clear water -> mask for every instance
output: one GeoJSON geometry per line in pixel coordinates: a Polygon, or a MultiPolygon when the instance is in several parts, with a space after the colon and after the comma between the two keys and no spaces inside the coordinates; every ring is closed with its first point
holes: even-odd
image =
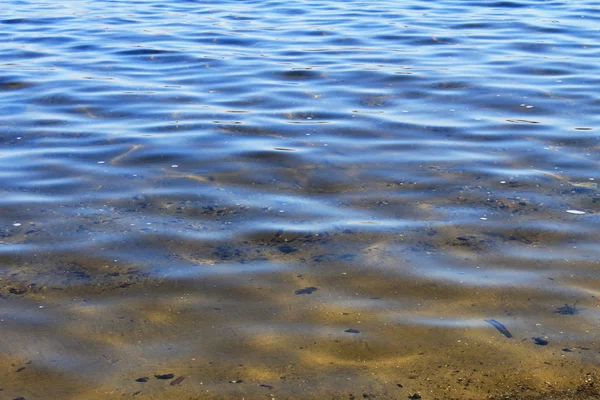
{"type": "Polygon", "coordinates": [[[0,13],[0,392],[7,399],[394,398],[484,398],[504,396],[591,396],[600,363],[600,197],[597,184],[600,179],[600,1],[568,1],[193,1],[5,0],[0,13]]]}

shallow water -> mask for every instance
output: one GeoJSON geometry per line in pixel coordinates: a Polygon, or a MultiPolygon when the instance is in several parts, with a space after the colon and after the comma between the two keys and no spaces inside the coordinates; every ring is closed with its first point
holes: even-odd
{"type": "Polygon", "coordinates": [[[32,399],[405,398],[441,399],[539,395],[592,396],[600,362],[600,223],[599,212],[600,2],[596,1],[268,1],[175,1],[7,0],[0,17],[0,397],[32,399]]]}

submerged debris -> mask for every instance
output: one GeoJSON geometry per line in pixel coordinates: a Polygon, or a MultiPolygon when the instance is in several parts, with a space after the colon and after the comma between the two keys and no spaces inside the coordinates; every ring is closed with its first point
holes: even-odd
{"type": "Polygon", "coordinates": [[[486,322],[490,324],[495,327],[498,331],[508,338],[512,338],[513,337],[512,335],[503,324],[493,319],[489,320],[483,320],[486,322]]]}
{"type": "Polygon", "coordinates": [[[171,382],[170,384],[171,386],[175,386],[181,383],[185,378],[184,376],[181,376],[171,382]]]}
{"type": "Polygon", "coordinates": [[[565,303],[566,304],[562,307],[557,308],[555,312],[556,313],[563,315],[575,315],[579,313],[579,309],[576,308],[577,301],[572,306],[565,303]]]}

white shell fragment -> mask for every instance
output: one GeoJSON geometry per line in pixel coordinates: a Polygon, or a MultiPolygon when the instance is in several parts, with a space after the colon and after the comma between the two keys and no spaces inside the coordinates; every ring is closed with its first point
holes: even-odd
{"type": "Polygon", "coordinates": [[[582,215],[586,213],[584,211],[574,210],[568,210],[565,212],[572,214],[578,215],[582,215]]]}

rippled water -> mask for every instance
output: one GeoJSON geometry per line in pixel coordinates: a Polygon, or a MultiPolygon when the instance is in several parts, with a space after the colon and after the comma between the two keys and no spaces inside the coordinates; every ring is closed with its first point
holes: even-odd
{"type": "Polygon", "coordinates": [[[302,1],[6,0],[0,14],[0,398],[23,399],[394,398],[433,399],[560,395],[578,399],[593,395],[600,364],[599,124],[600,120],[600,1],[569,1],[302,1]]]}

